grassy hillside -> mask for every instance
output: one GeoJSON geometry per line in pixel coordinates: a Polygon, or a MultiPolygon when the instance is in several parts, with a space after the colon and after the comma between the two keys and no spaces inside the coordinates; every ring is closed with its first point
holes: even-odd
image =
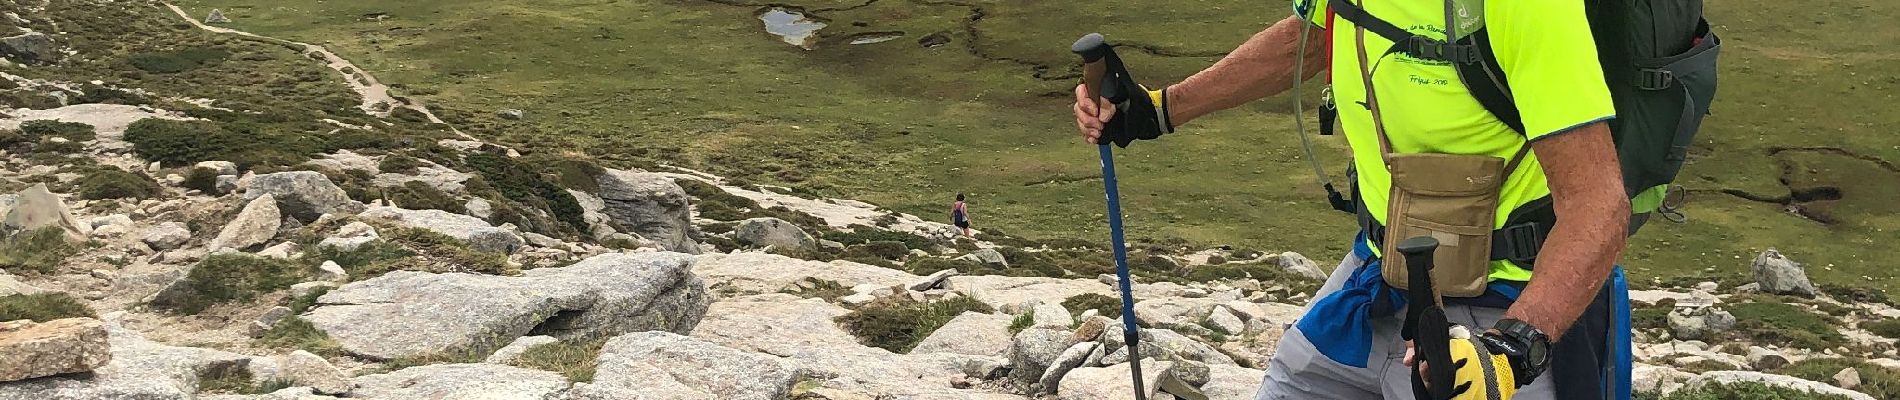
{"type": "MultiPolygon", "coordinates": [[[[766,6],[738,0],[563,0],[529,3],[494,0],[332,1],[291,5],[264,0],[187,0],[180,3],[198,16],[220,7],[240,29],[328,46],[396,86],[404,95],[431,103],[465,131],[532,152],[588,155],[624,165],[677,164],[749,180],[862,199],[920,215],[939,215],[956,192],[968,192],[978,225],[1036,237],[1106,238],[1095,150],[1076,141],[1066,108],[1075,70],[1065,46],[1080,34],[1098,30],[1147,50],[1126,55],[1144,81],[1162,83],[1180,79],[1217,59],[1220,53],[1287,13],[1285,7],[1232,0],[1157,3],[1136,1],[1046,2],[898,0],[815,0],[793,3],[828,24],[807,51],[766,34],[757,16],[766,6]],[[903,32],[899,40],[865,45],[847,44],[860,34],[903,32]],[[522,120],[499,119],[496,109],[526,110],[522,120]],[[921,46],[926,37],[950,39],[940,47],[921,46]]],[[[1709,13],[1727,40],[1722,91],[1683,180],[1692,190],[1688,224],[1654,224],[1634,241],[1627,262],[1640,279],[1741,279],[1753,254],[1771,245],[1812,266],[1810,273],[1822,283],[1889,287],[1898,273],[1875,255],[1890,252],[1900,222],[1889,199],[1900,192],[1900,141],[1889,133],[1900,127],[1900,115],[1889,106],[1900,83],[1900,29],[1883,23],[1900,17],[1900,5],[1860,0],[1822,0],[1822,4],[1710,4],[1709,13]]],[[[1329,211],[1299,154],[1286,95],[1206,119],[1160,142],[1144,143],[1122,153],[1123,189],[1131,236],[1296,251],[1327,259],[1341,253],[1352,230],[1349,216],[1329,211]]],[[[1322,159],[1335,170],[1346,161],[1342,141],[1321,138],[1322,159]]]]}

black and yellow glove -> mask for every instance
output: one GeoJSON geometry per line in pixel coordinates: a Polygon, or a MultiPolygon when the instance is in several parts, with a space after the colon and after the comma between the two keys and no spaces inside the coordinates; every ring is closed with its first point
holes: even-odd
{"type": "Polygon", "coordinates": [[[1174,131],[1168,113],[1166,89],[1152,90],[1135,82],[1117,56],[1110,55],[1109,59],[1108,74],[1105,78],[1103,96],[1115,102],[1116,112],[1106,124],[1097,143],[1113,143],[1124,149],[1135,140],[1151,140],[1174,131]]]}
{"type": "Polygon", "coordinates": [[[1462,326],[1453,326],[1451,334],[1450,346],[1452,363],[1454,368],[1452,400],[1488,400],[1511,399],[1520,386],[1510,359],[1506,354],[1499,353],[1479,337],[1474,337],[1468,329],[1462,326]]]}

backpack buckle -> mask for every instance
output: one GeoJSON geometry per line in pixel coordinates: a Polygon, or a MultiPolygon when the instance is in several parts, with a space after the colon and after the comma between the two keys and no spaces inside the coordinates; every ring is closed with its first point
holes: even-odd
{"type": "Polygon", "coordinates": [[[1417,58],[1463,64],[1474,64],[1478,62],[1478,56],[1477,49],[1472,45],[1453,44],[1423,36],[1413,35],[1402,44],[1402,51],[1417,58]]]}
{"type": "Polygon", "coordinates": [[[1493,259],[1509,260],[1523,267],[1529,266],[1536,258],[1541,249],[1546,233],[1542,225],[1535,222],[1527,222],[1507,226],[1494,232],[1493,259]]]}
{"type": "Polygon", "coordinates": [[[1639,76],[1637,85],[1639,89],[1655,91],[1667,89],[1673,86],[1675,79],[1672,71],[1666,69],[1646,68],[1638,71],[1639,76]]]}

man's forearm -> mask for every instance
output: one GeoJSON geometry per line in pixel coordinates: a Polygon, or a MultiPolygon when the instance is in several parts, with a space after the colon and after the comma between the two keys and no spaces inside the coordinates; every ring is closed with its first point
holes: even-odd
{"type": "MultiPolygon", "coordinates": [[[[1503,316],[1527,322],[1557,341],[1592,302],[1620,256],[1625,244],[1629,211],[1628,200],[1624,198],[1620,177],[1599,175],[1579,168],[1551,168],[1547,165],[1558,221],[1539,252],[1533,277],[1520,297],[1503,316]]],[[[1577,160],[1586,164],[1617,165],[1606,124],[1598,123],[1555,137],[1547,138],[1533,145],[1542,159],[1545,147],[1562,142],[1574,149],[1596,149],[1607,154],[1591,154],[1589,160],[1577,160]]]]}
{"type": "MultiPolygon", "coordinates": [[[[1299,61],[1300,36],[1305,22],[1297,17],[1289,17],[1256,34],[1214,65],[1167,89],[1169,116],[1176,126],[1212,112],[1235,107],[1248,102],[1287,91],[1294,83],[1295,64],[1299,61]]],[[[1301,79],[1309,78],[1326,69],[1321,41],[1325,31],[1314,28],[1307,44],[1305,74],[1301,79]]]]}

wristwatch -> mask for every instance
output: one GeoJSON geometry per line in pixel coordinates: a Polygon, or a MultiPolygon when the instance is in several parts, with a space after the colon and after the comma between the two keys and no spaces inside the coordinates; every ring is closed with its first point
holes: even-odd
{"type": "Polygon", "coordinates": [[[1487,332],[1479,337],[1493,353],[1506,355],[1514,372],[1516,384],[1520,387],[1529,384],[1546,370],[1549,364],[1550,339],[1548,335],[1530,324],[1516,319],[1503,319],[1496,324],[1493,330],[1487,332]]]}

